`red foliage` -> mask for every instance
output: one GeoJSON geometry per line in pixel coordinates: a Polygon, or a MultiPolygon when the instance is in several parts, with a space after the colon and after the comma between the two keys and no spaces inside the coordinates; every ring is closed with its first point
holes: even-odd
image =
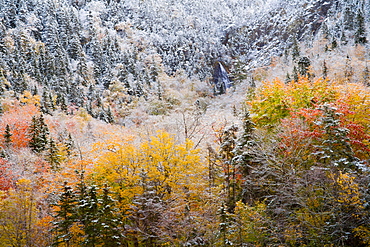
{"type": "MultiPolygon", "coordinates": [[[[280,147],[282,151],[289,155],[296,150],[303,148],[308,151],[313,149],[314,145],[319,144],[325,138],[323,128],[318,122],[323,112],[317,107],[316,109],[304,108],[298,109],[290,113],[290,117],[282,120],[281,122],[282,132],[278,135],[281,138],[280,147]]],[[[366,159],[369,157],[370,151],[368,140],[370,140],[370,135],[367,134],[364,126],[351,120],[354,113],[346,103],[337,100],[336,104],[337,112],[340,113],[340,127],[348,130],[348,137],[352,148],[356,156],[361,159],[366,159]]]]}
{"type": "Polygon", "coordinates": [[[31,122],[33,116],[39,113],[38,108],[34,105],[16,105],[4,113],[1,119],[0,124],[0,141],[1,141],[0,145],[4,147],[4,139],[3,135],[5,131],[6,125],[9,125],[12,136],[12,148],[18,148],[27,147],[30,139],[28,135],[28,129],[31,122]]]}
{"type": "Polygon", "coordinates": [[[9,164],[6,159],[0,158],[0,190],[8,190],[14,186],[13,179],[13,177],[9,169],[9,164]]]}

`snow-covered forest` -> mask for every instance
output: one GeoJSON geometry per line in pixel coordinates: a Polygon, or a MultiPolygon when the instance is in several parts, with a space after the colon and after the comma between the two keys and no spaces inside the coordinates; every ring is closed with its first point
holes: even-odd
{"type": "Polygon", "coordinates": [[[370,246],[370,71],[368,67],[370,32],[370,0],[106,0],[0,0],[0,246],[34,247],[117,246],[135,247],[178,246],[370,246]]]}

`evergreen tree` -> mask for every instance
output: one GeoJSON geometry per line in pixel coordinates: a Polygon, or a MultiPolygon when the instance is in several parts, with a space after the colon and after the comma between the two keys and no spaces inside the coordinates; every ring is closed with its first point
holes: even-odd
{"type": "Polygon", "coordinates": [[[121,227],[123,223],[122,223],[118,214],[118,209],[116,205],[116,201],[111,197],[109,189],[106,185],[103,189],[103,194],[101,198],[101,202],[99,214],[100,222],[99,220],[101,230],[100,237],[101,242],[107,247],[114,247],[123,245],[123,240],[124,236],[123,236],[121,227]]]}
{"type": "Polygon", "coordinates": [[[300,54],[300,50],[297,39],[295,38],[297,37],[294,37],[293,42],[292,48],[290,49],[292,49],[291,53],[293,61],[294,61],[298,60],[296,59],[299,58],[300,54]]]}
{"type": "Polygon", "coordinates": [[[292,75],[293,75],[293,79],[296,83],[299,79],[299,77],[298,72],[296,66],[295,67],[294,65],[292,75]]]}
{"type": "Polygon", "coordinates": [[[321,26],[320,31],[321,29],[321,33],[324,39],[329,39],[330,34],[329,31],[327,24],[324,22],[321,26]]]}
{"type": "Polygon", "coordinates": [[[353,30],[354,28],[354,21],[352,20],[355,20],[355,13],[353,11],[353,7],[352,5],[351,7],[349,3],[346,3],[346,6],[343,12],[343,25],[345,30],[353,30]]]}
{"type": "Polygon", "coordinates": [[[331,41],[331,46],[332,50],[336,49],[338,46],[338,44],[336,38],[333,38],[332,43],[331,41]]]}
{"type": "Polygon", "coordinates": [[[49,130],[44,120],[43,114],[38,117],[37,116],[33,116],[29,130],[29,134],[31,138],[29,145],[33,152],[39,153],[47,149],[48,140],[49,130]]]}
{"type": "Polygon", "coordinates": [[[12,140],[12,136],[13,134],[11,132],[9,124],[7,124],[5,130],[5,131],[3,135],[6,148],[7,146],[8,148],[11,144],[12,140]]]}
{"type": "Polygon", "coordinates": [[[367,65],[366,66],[363,72],[363,79],[364,83],[366,86],[370,86],[370,71],[367,65]]]}
{"type": "Polygon", "coordinates": [[[326,79],[328,75],[328,69],[326,65],[326,61],[324,60],[323,64],[322,75],[323,79],[326,79]]]}
{"type": "Polygon", "coordinates": [[[358,11],[356,17],[356,24],[355,39],[355,43],[358,44],[363,44],[367,43],[366,33],[365,22],[363,14],[361,11],[358,11]]]}
{"type": "Polygon", "coordinates": [[[101,224],[99,216],[99,206],[100,202],[97,192],[98,188],[94,185],[88,187],[86,195],[85,200],[83,200],[83,204],[81,206],[83,209],[83,214],[80,214],[80,218],[84,232],[84,240],[81,246],[91,247],[100,246],[101,240],[100,236],[101,230],[101,224]]]}
{"type": "Polygon", "coordinates": [[[321,109],[323,113],[323,116],[319,122],[325,133],[323,141],[321,145],[317,146],[320,150],[314,154],[319,158],[319,161],[326,165],[330,165],[338,167],[342,169],[356,169],[358,163],[358,159],[355,156],[350,144],[350,140],[348,136],[348,129],[341,127],[340,118],[340,113],[337,112],[337,109],[327,104],[324,104],[321,109]]]}
{"type": "Polygon", "coordinates": [[[67,185],[67,182],[65,182],[62,194],[61,193],[59,201],[56,205],[58,208],[54,217],[55,221],[53,223],[54,227],[52,232],[55,232],[55,236],[53,246],[65,246],[70,247],[74,246],[71,240],[73,235],[71,232],[71,228],[75,222],[76,202],[75,195],[71,187],[67,185]]]}
{"type": "Polygon", "coordinates": [[[60,93],[57,93],[56,103],[59,107],[60,105],[60,110],[61,110],[66,113],[68,109],[65,96],[60,93]]]}
{"type": "Polygon", "coordinates": [[[79,173],[79,183],[77,184],[76,193],[77,209],[75,213],[76,217],[76,222],[80,222],[84,235],[83,234],[84,241],[80,244],[87,247],[98,246],[105,246],[109,247],[122,246],[123,237],[121,226],[122,228],[122,223],[120,220],[118,213],[118,209],[116,205],[116,201],[111,198],[109,188],[105,186],[101,195],[99,192],[99,188],[95,185],[87,186],[85,182],[84,172],[79,173]]]}
{"type": "Polygon", "coordinates": [[[235,156],[234,149],[236,145],[236,133],[238,129],[236,126],[232,125],[224,130],[223,134],[221,138],[220,149],[219,153],[223,168],[224,171],[226,195],[227,196],[226,201],[226,205],[229,211],[229,212],[233,212],[235,206],[237,190],[236,178],[237,176],[237,170],[236,163],[232,161],[235,156]]]}
{"type": "Polygon", "coordinates": [[[66,151],[68,156],[71,156],[74,148],[75,147],[73,139],[70,132],[69,134],[68,132],[68,137],[65,144],[66,151]]]}
{"type": "Polygon", "coordinates": [[[291,78],[289,72],[287,72],[286,77],[284,82],[287,84],[291,82],[291,78]]]}
{"type": "Polygon", "coordinates": [[[44,89],[44,93],[43,91],[42,98],[41,109],[44,114],[50,114],[51,112],[51,107],[52,109],[49,95],[47,92],[45,87],[44,89]]]}
{"type": "Polygon", "coordinates": [[[225,247],[228,246],[232,245],[227,236],[228,236],[228,232],[230,224],[231,224],[229,215],[228,211],[229,212],[228,208],[223,203],[218,211],[218,212],[220,220],[219,227],[220,236],[222,241],[221,246],[225,247]]]}
{"type": "Polygon", "coordinates": [[[344,76],[348,83],[349,82],[350,82],[354,73],[353,70],[353,69],[351,65],[351,60],[349,56],[350,55],[347,55],[346,62],[344,70],[344,76]]]}
{"type": "Polygon", "coordinates": [[[309,76],[308,70],[311,63],[308,57],[302,57],[298,62],[298,70],[300,75],[305,76],[309,76]]]}
{"type": "Polygon", "coordinates": [[[54,141],[53,138],[50,138],[49,141],[49,145],[48,150],[47,159],[49,162],[52,170],[56,171],[57,170],[60,168],[60,159],[59,150],[54,141]]]}
{"type": "Polygon", "coordinates": [[[249,168],[251,160],[255,158],[252,153],[251,150],[256,144],[254,140],[254,136],[253,133],[255,129],[255,124],[251,120],[249,112],[246,110],[244,110],[242,131],[236,143],[235,147],[233,151],[234,156],[232,162],[238,165],[240,171],[244,176],[249,174],[249,168]]]}
{"type": "Polygon", "coordinates": [[[342,29],[341,37],[340,42],[341,40],[341,44],[345,45],[349,42],[348,41],[347,37],[344,31],[342,29]]]}

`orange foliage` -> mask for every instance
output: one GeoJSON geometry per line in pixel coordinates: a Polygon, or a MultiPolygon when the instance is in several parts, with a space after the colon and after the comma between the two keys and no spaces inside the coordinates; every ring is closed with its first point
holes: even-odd
{"type": "Polygon", "coordinates": [[[12,136],[12,144],[13,148],[20,148],[27,147],[30,139],[28,135],[28,129],[31,122],[33,116],[39,113],[39,110],[37,106],[30,104],[26,105],[15,105],[11,107],[2,115],[0,123],[0,145],[4,147],[4,137],[3,135],[5,131],[6,125],[9,125],[12,136]]]}
{"type": "Polygon", "coordinates": [[[322,126],[319,122],[322,115],[320,108],[323,104],[329,104],[335,107],[336,111],[340,116],[340,121],[338,127],[348,129],[347,137],[356,156],[364,161],[370,157],[370,92],[369,88],[361,84],[342,84],[331,81],[319,79],[312,81],[302,77],[296,82],[293,81],[286,84],[279,80],[264,83],[256,92],[256,93],[248,102],[253,120],[257,126],[264,127],[275,127],[279,126],[281,130],[279,136],[281,140],[280,147],[283,152],[290,157],[295,154],[297,157],[306,157],[309,153],[315,151],[314,146],[322,142],[325,137],[323,131],[322,126]]]}

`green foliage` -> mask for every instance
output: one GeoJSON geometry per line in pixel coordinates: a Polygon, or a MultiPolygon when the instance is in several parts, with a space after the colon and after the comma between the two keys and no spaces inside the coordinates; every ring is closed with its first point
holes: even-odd
{"type": "Polygon", "coordinates": [[[316,124],[324,131],[322,144],[315,147],[319,150],[313,154],[318,157],[318,162],[324,165],[329,165],[337,166],[343,169],[345,168],[354,169],[359,161],[355,156],[350,144],[350,141],[348,137],[349,130],[341,126],[340,119],[340,115],[335,108],[327,104],[324,104],[321,109],[324,115],[318,120],[316,124]]]}
{"type": "Polygon", "coordinates": [[[73,244],[73,239],[72,241],[73,234],[71,231],[73,225],[74,225],[76,217],[75,218],[76,208],[76,200],[75,195],[71,187],[65,182],[64,184],[63,191],[60,196],[58,203],[55,205],[59,208],[55,212],[54,219],[56,220],[53,222],[54,226],[53,232],[54,230],[55,240],[52,246],[57,246],[64,245],[68,246],[73,244]]]}
{"type": "Polygon", "coordinates": [[[360,11],[358,11],[356,17],[356,24],[355,39],[355,43],[358,44],[363,44],[367,43],[366,32],[364,17],[363,13],[360,11]]]}
{"type": "Polygon", "coordinates": [[[7,124],[5,130],[4,134],[3,134],[5,145],[5,146],[9,147],[12,141],[12,137],[13,133],[12,135],[9,124],[7,124]]]}
{"type": "Polygon", "coordinates": [[[39,115],[41,116],[34,116],[32,119],[31,124],[29,128],[29,135],[31,139],[30,138],[29,144],[30,148],[36,153],[39,153],[47,149],[49,131],[48,127],[45,122],[43,115],[39,115]]]}
{"type": "Polygon", "coordinates": [[[123,224],[118,213],[116,201],[111,197],[109,188],[106,186],[101,190],[95,185],[87,186],[84,181],[83,173],[75,191],[65,183],[63,191],[56,206],[54,218],[54,224],[55,240],[52,246],[110,246],[108,247],[122,246],[124,240],[123,231],[123,224]]]}

